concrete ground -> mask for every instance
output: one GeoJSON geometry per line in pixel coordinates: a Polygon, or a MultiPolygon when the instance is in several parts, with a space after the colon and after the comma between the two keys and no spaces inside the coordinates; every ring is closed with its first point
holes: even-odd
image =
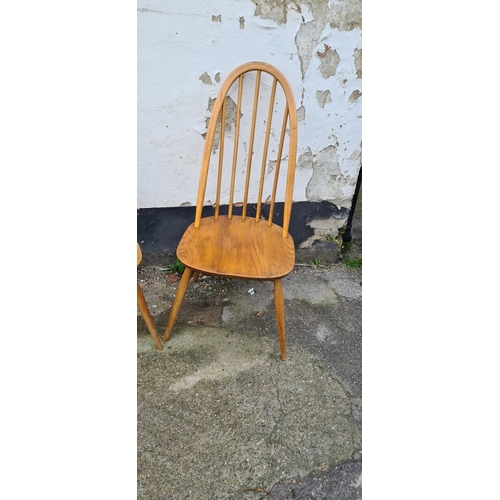
{"type": "MultiPolygon", "coordinates": [[[[170,339],[162,351],[157,351],[142,319],[138,314],[138,499],[361,499],[361,390],[361,270],[347,268],[340,262],[329,266],[298,266],[284,281],[288,360],[281,361],[274,311],[272,283],[229,280],[207,277],[191,284],[170,339]]],[[[157,265],[150,263],[138,269],[138,277],[161,337],[177,285],[157,265]]],[[[361,216],[354,220],[351,251],[360,256],[361,242],[361,216]]]]}

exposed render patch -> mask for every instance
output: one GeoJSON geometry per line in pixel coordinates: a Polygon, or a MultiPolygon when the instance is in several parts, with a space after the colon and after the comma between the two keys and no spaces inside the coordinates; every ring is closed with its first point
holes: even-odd
{"type": "Polygon", "coordinates": [[[305,120],[306,111],[304,106],[299,106],[301,107],[297,109],[297,119],[299,122],[305,120]]]}
{"type": "Polygon", "coordinates": [[[319,104],[323,109],[324,107],[326,102],[332,102],[330,90],[322,91],[317,90],[319,91],[316,91],[316,98],[319,104]]]}
{"type": "Polygon", "coordinates": [[[350,31],[356,28],[362,28],[362,0],[340,0],[340,1],[333,3],[330,8],[330,27],[339,29],[339,31],[350,31]]]}
{"type": "Polygon", "coordinates": [[[240,16],[239,19],[239,25],[240,29],[244,29],[245,27],[245,18],[242,16],[240,16]]]}
{"type": "Polygon", "coordinates": [[[313,1],[315,2],[306,2],[312,13],[312,21],[302,23],[299,28],[295,37],[295,43],[297,48],[301,67],[302,77],[303,79],[309,67],[313,52],[324,29],[328,22],[329,17],[328,13],[329,11],[327,2],[313,1]]]}
{"type": "Polygon", "coordinates": [[[304,153],[300,155],[296,163],[296,168],[300,170],[306,170],[312,168],[313,158],[312,152],[309,150],[304,153]]]}
{"type": "Polygon", "coordinates": [[[306,188],[306,196],[309,201],[313,201],[320,202],[325,200],[335,204],[339,207],[346,206],[350,206],[351,199],[347,196],[343,194],[343,188],[350,185],[342,174],[340,168],[336,147],[331,145],[320,151],[314,158],[312,164],[313,173],[306,188]]]}
{"type": "MultiPolygon", "coordinates": [[[[231,99],[228,95],[226,98],[226,110],[225,127],[227,131],[231,127],[235,128],[236,120],[237,106],[235,102],[231,99]]],[[[214,136],[212,147],[212,152],[215,152],[219,147],[221,126],[220,128],[220,116],[214,136]]],[[[208,111],[212,112],[216,99],[209,98],[208,105],[208,111]]],[[[209,116],[206,120],[206,127],[208,127],[210,120],[209,116]]],[[[206,133],[201,135],[206,139],[206,133]]]]}
{"type": "Polygon", "coordinates": [[[358,150],[356,150],[351,153],[349,160],[355,161],[360,159],[361,157],[361,152],[358,150]]]}
{"type": "MultiPolygon", "coordinates": [[[[281,25],[286,23],[287,17],[287,9],[289,2],[286,0],[251,0],[257,6],[254,12],[254,16],[257,16],[263,19],[270,19],[274,20],[277,24],[281,25]]],[[[297,6],[299,11],[300,13],[300,7],[297,6]]]]}
{"type": "Polygon", "coordinates": [[[330,2],[318,0],[305,0],[303,3],[308,7],[311,12],[312,20],[308,22],[303,22],[300,27],[296,35],[295,40],[301,64],[302,77],[304,78],[309,67],[314,48],[315,48],[324,29],[329,23],[332,28],[337,28],[341,31],[349,31],[361,26],[361,0],[337,0],[329,6],[330,2]]]}
{"type": "Polygon", "coordinates": [[[318,51],[317,50],[316,55],[320,60],[320,71],[323,77],[323,78],[327,79],[335,75],[338,65],[340,61],[340,57],[335,48],[333,51],[330,46],[324,44],[324,52],[318,51]]]}
{"type": "Polygon", "coordinates": [[[362,49],[355,49],[354,52],[354,63],[356,71],[357,78],[362,78],[362,49]]]}
{"type": "Polygon", "coordinates": [[[349,104],[350,103],[357,101],[362,94],[361,93],[359,90],[354,90],[351,94],[348,100],[349,104]]]}
{"type": "Polygon", "coordinates": [[[212,22],[216,22],[221,23],[222,21],[221,15],[216,15],[218,16],[212,15],[212,22]]]}
{"type": "Polygon", "coordinates": [[[308,262],[314,255],[321,256],[321,262],[336,262],[339,257],[339,250],[336,243],[325,241],[321,241],[328,235],[335,238],[338,234],[339,229],[344,226],[346,220],[349,214],[349,209],[343,207],[339,207],[335,204],[327,201],[322,201],[314,212],[309,214],[303,219],[305,225],[313,230],[313,235],[306,240],[301,242],[299,246],[300,249],[310,249],[306,252],[303,252],[300,257],[304,262],[308,262]]]}
{"type": "Polygon", "coordinates": [[[221,79],[220,76],[220,72],[219,72],[218,73],[217,72],[215,76],[215,80],[218,84],[219,83],[221,79]]]}
{"type": "Polygon", "coordinates": [[[205,84],[207,84],[212,85],[213,83],[210,77],[206,71],[198,78],[205,84]]]}

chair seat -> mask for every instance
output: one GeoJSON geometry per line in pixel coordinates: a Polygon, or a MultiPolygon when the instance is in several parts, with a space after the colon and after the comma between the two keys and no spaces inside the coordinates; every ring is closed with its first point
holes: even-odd
{"type": "Polygon", "coordinates": [[[230,219],[226,216],[219,216],[217,221],[212,217],[202,218],[198,228],[194,228],[194,223],[189,226],[183,236],[177,249],[177,257],[185,265],[197,271],[223,276],[248,279],[278,279],[287,275],[293,270],[295,263],[295,251],[293,239],[289,234],[285,240],[282,236],[283,228],[273,223],[270,227],[265,219],[257,221],[253,218],[247,218],[243,220],[240,216],[234,216],[230,219]]]}

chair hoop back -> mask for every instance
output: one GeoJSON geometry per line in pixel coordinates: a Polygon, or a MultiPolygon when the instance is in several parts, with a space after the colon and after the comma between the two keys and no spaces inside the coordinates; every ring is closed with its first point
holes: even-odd
{"type": "Polygon", "coordinates": [[[279,70],[269,64],[261,62],[248,62],[232,71],[222,85],[214,104],[206,135],[199,183],[195,223],[195,227],[199,227],[202,214],[212,158],[218,151],[218,162],[213,169],[217,174],[215,202],[215,219],[218,219],[222,199],[228,199],[228,218],[233,217],[233,207],[242,206],[242,219],[246,219],[250,198],[256,198],[256,220],[261,220],[263,203],[269,205],[268,226],[272,223],[278,189],[279,177],[282,163],[287,162],[286,184],[284,190],[283,238],[288,237],[288,230],[291,211],[295,170],[297,142],[297,119],[294,95],[289,82],[279,70]],[[258,178],[252,176],[252,163],[257,150],[261,157],[261,167],[258,178]],[[249,135],[243,135],[241,132],[243,121],[249,130],[249,135]],[[230,168],[230,175],[223,176],[225,162],[230,168]],[[236,188],[237,178],[244,184],[240,190],[236,188]],[[259,130],[260,135],[256,135],[257,124],[262,125],[259,130]],[[250,91],[253,78],[255,78],[254,90],[250,91]],[[243,102],[244,94],[249,97],[245,102],[245,108],[243,102]],[[275,159],[270,159],[270,147],[275,159]],[[236,103],[231,97],[237,93],[236,103]],[[234,198],[242,195],[243,201],[234,198]],[[277,107],[281,107],[282,115],[278,112],[277,107]],[[223,190],[224,180],[228,186],[223,190]],[[246,157],[241,153],[244,147],[246,157]],[[278,120],[282,116],[281,127],[278,120]],[[262,198],[269,193],[267,199],[262,198]]]}

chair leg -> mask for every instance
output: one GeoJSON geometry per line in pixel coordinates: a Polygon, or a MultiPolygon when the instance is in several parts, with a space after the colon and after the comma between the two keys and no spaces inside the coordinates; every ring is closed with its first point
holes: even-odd
{"type": "Polygon", "coordinates": [[[196,283],[198,282],[199,272],[200,271],[195,271],[194,274],[193,278],[193,282],[196,283]]]}
{"type": "Polygon", "coordinates": [[[282,283],[282,279],[275,279],[274,282],[274,296],[276,315],[280,348],[281,356],[282,360],[286,360],[286,352],[285,329],[284,302],[282,283]]]}
{"type": "Polygon", "coordinates": [[[157,332],[151,315],[149,310],[143,293],[139,283],[137,283],[137,303],[142,316],[155,343],[157,349],[162,350],[162,344],[160,340],[157,332]]]}
{"type": "Polygon", "coordinates": [[[179,282],[175,298],[174,299],[170,313],[165,333],[162,339],[164,343],[169,340],[170,334],[178,314],[179,310],[187,289],[189,281],[194,271],[190,267],[185,267],[181,280],[179,282]]]}

